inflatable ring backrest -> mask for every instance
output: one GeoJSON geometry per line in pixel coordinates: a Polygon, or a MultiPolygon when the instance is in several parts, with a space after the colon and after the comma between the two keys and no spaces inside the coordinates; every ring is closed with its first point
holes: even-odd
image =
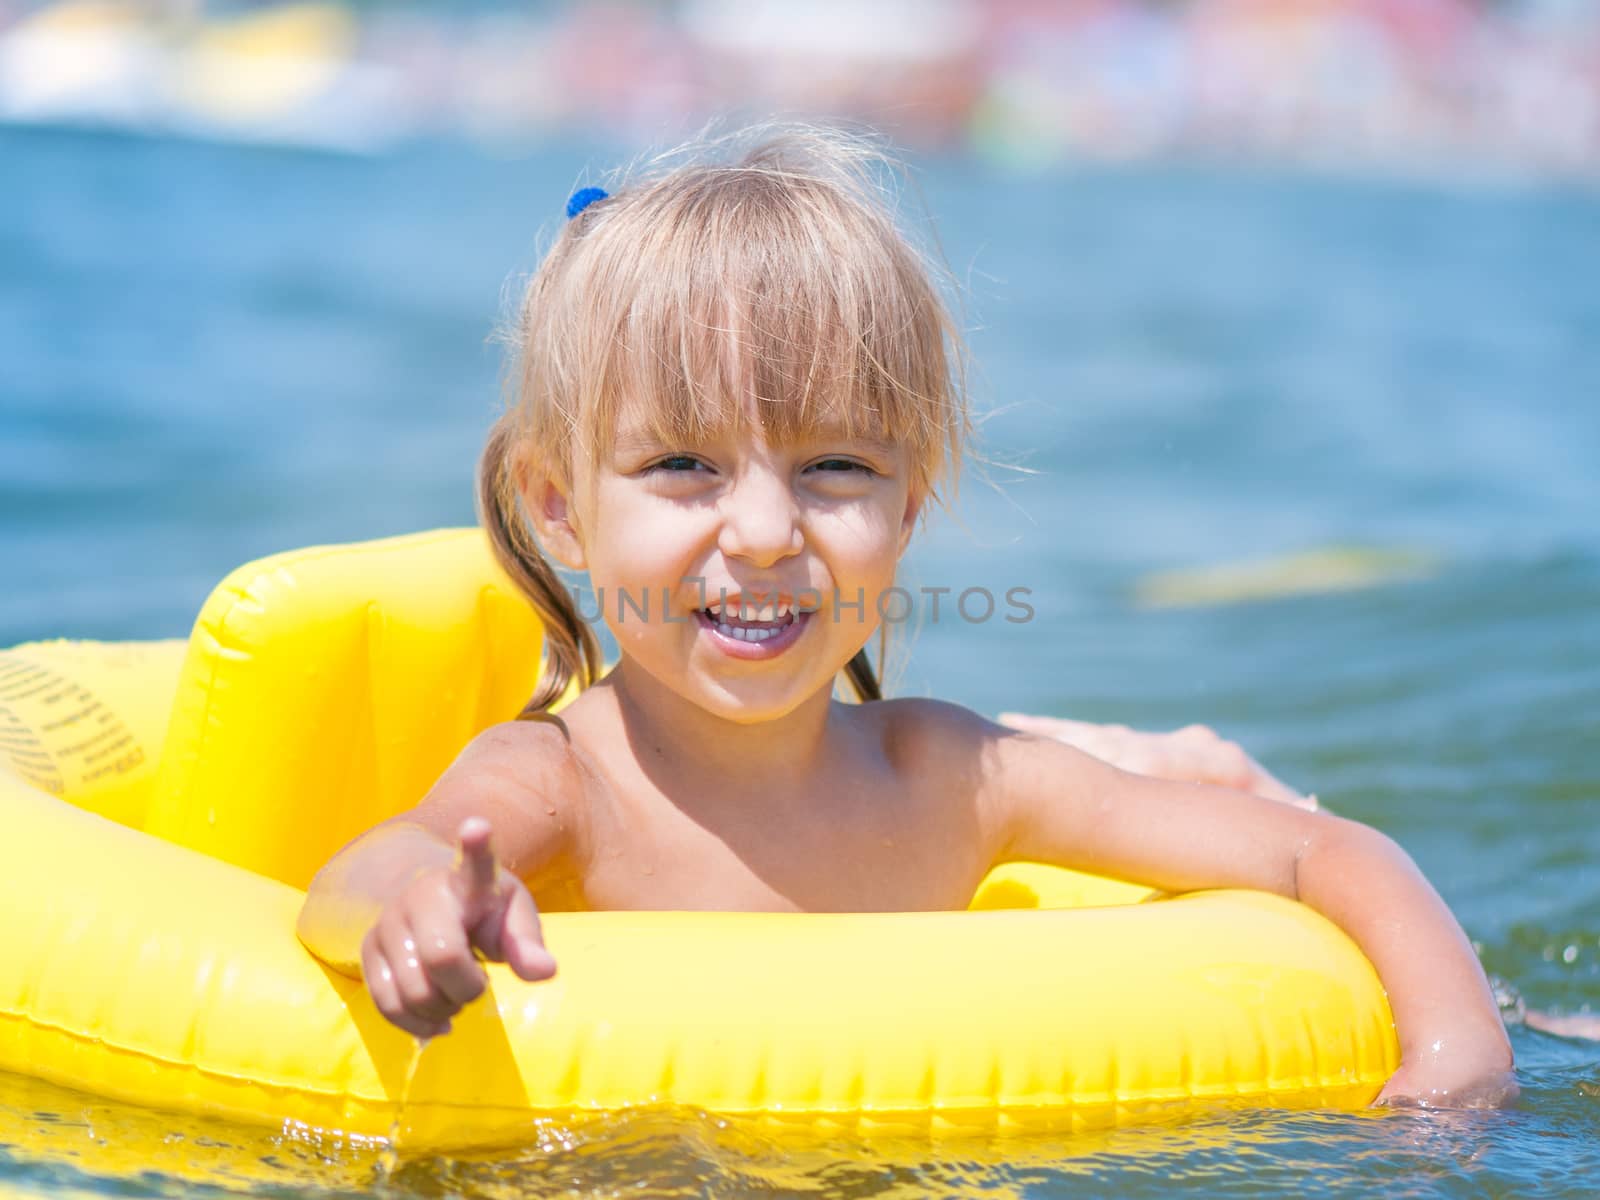
{"type": "Polygon", "coordinates": [[[496,566],[481,530],[457,529],[283,553],[239,567],[216,588],[197,617],[179,680],[144,829],[161,838],[302,889],[330,855],[366,828],[415,804],[466,743],[481,729],[518,713],[536,684],[543,638],[538,617],[496,566]]]}

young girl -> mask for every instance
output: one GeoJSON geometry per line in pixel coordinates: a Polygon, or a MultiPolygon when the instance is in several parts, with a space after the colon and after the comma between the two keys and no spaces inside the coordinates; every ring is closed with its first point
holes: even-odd
{"type": "Polygon", "coordinates": [[[1179,890],[1219,887],[1266,889],[1307,903],[1346,929],[1375,965],[1391,997],[1403,1062],[1380,1098],[1451,1104],[1497,1102],[1515,1093],[1509,1044],[1479,962],[1447,908],[1398,846],[1370,828],[1244,792],[1128,774],[1054,738],[1000,726],[956,705],[925,699],[884,700],[865,649],[923,506],[955,477],[969,431],[955,329],[923,262],[897,230],[874,181],[882,160],[861,140],[823,131],[785,128],[740,150],[725,139],[607,193],[587,188],[569,202],[569,220],[529,286],[519,322],[518,399],[492,432],[480,466],[482,514],[500,559],[547,623],[547,667],[523,720],[490,728],[468,747],[416,808],[352,842],[313,881],[299,926],[306,945],[335,968],[362,974],[380,1011],[416,1036],[436,1036],[487,984],[474,951],[536,981],[557,969],[540,938],[538,908],[823,911],[964,909],[990,867],[1022,858],[1179,890]],[[621,656],[603,679],[598,644],[545,555],[588,577],[621,656]],[[586,686],[558,719],[546,711],[575,676],[586,686]],[[841,672],[861,704],[834,699],[841,672]]]}

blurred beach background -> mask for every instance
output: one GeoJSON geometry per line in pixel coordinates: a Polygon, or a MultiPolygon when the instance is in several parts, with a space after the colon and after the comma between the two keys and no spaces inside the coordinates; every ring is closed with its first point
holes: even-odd
{"type": "Polygon", "coordinates": [[[0,121],[72,125],[372,152],[418,137],[455,136],[498,154],[566,130],[607,130],[629,142],[656,139],[664,128],[704,114],[779,108],[865,117],[910,146],[968,151],[987,163],[1040,166],[1080,157],[1116,161],[1187,154],[1470,174],[1524,170],[1593,175],[1600,146],[1600,9],[1590,0],[880,0],[610,0],[594,3],[461,3],[267,4],[93,0],[44,5],[0,2],[0,121]]]}
{"type": "Polygon", "coordinates": [[[293,1194],[870,1195],[1590,1195],[1600,1172],[1600,1046],[1525,1027],[1525,1008],[1570,1015],[1600,1010],[1600,16],[1589,0],[992,0],[388,4],[0,3],[0,646],[38,637],[181,637],[212,584],[243,560],[284,549],[472,522],[471,470],[501,400],[496,327],[578,185],[715,117],[822,116],[879,128],[911,161],[906,224],[941,251],[959,285],[987,466],[968,472],[952,515],[934,514],[906,564],[907,586],[1031,590],[1033,621],[940,619],[902,630],[899,692],[1155,728],[1207,722],[1294,784],[1400,838],[1459,914],[1500,987],[1522,1069],[1524,1102],[1512,1113],[1206,1114],[1145,1129],[1008,1146],[827,1145],[800,1155],[723,1121],[679,1112],[530,1135],[530,1149],[493,1160],[415,1160],[378,1182],[375,1149],[139,1113],[24,1081],[0,1079],[0,1192],[46,1195],[293,1194]]]}

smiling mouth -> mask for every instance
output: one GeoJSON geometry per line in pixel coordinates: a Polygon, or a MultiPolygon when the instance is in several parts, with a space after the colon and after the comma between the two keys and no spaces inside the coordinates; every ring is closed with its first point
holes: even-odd
{"type": "Polygon", "coordinates": [[[754,643],[766,641],[778,636],[798,620],[796,613],[791,610],[771,621],[743,620],[726,612],[714,612],[709,608],[697,610],[708,624],[726,637],[754,643]]]}

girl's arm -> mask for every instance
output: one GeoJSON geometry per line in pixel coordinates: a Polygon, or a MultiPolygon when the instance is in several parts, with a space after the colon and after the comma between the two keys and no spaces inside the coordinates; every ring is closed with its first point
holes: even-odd
{"type": "Polygon", "coordinates": [[[973,780],[998,861],[1042,861],[1176,891],[1231,887],[1270,891],[1307,904],[1340,926],[1372,961],[1389,995],[1401,1046],[1402,1064],[1379,1096],[1379,1102],[1403,1100],[1453,1106],[1506,1103],[1516,1095],[1511,1048],[1493,995],[1475,953],[1448,909],[1407,855],[1388,837],[1364,825],[1222,788],[1162,781],[1125,773],[1055,740],[1004,729],[958,707],[925,702],[921,743],[943,778],[973,780]],[[965,765],[950,756],[969,755],[965,765]]]}
{"type": "Polygon", "coordinates": [[[302,943],[334,969],[364,978],[379,1010],[396,1025],[422,1038],[449,1031],[449,1018],[484,990],[488,980],[475,955],[509,963],[518,975],[529,980],[548,978],[556,968],[542,941],[536,907],[524,879],[540,880],[562,870],[573,854],[583,779],[560,735],[548,724],[513,723],[487,730],[466,749],[415,809],[376,827],[344,847],[313,879],[297,925],[302,943]]]}
{"type": "Polygon", "coordinates": [[[1152,733],[1115,724],[1107,725],[1015,712],[1001,712],[996,719],[1000,725],[1064,742],[1122,770],[1157,778],[1220,785],[1313,810],[1320,808],[1317,797],[1298,793],[1271,774],[1237,743],[1223,738],[1205,725],[1192,725],[1166,733],[1152,733]]]}

